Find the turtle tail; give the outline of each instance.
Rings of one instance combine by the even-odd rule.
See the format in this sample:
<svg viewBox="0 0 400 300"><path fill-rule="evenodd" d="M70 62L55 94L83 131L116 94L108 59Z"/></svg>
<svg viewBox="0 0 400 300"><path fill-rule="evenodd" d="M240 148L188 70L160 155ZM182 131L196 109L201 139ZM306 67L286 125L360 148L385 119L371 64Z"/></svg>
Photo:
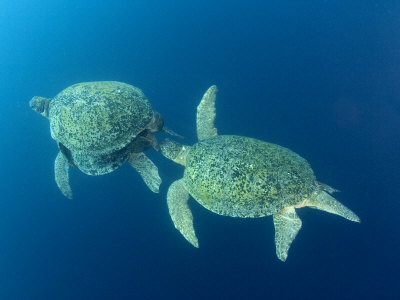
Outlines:
<svg viewBox="0 0 400 300"><path fill-rule="evenodd" d="M182 139L184 139L184 137L183 136L176 133L167 127L165 126L163 126L162 131L172 136L174 136L178 137Z"/></svg>
<svg viewBox="0 0 400 300"><path fill-rule="evenodd" d="M306 201L305 206L307 206L328 212L334 214L341 216L351 221L361 223L360 219L357 215L326 192L322 190L317 191Z"/></svg>

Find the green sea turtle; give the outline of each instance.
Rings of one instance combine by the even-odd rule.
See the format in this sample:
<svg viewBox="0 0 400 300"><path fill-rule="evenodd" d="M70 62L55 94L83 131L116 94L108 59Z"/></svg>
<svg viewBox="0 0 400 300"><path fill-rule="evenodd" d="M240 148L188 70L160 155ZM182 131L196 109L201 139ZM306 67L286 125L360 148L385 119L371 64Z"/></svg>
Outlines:
<svg viewBox="0 0 400 300"><path fill-rule="evenodd" d="M161 181L157 168L151 160L142 152L152 146L159 147L152 133L163 130L163 120L159 113L153 111L148 100L140 89L126 83L111 81L77 83L65 89L51 99L34 96L30 102L31 108L49 119L51 135L57 142L60 150L55 161L55 180L62 193L68 198L72 198L72 193L69 183L69 165L74 166L86 174L91 175L101 175L111 172L127 161L137 170L149 188L154 192L158 192Z"/></svg>
<svg viewBox="0 0 400 300"><path fill-rule="evenodd" d="M197 109L197 136L199 141L194 146L183 146L171 140L167 139L160 143L161 154L185 167L183 178L172 183L167 194L167 202L170 215L175 226L193 246L198 247L198 242L193 225L193 217L188 205L189 194L200 204L211 211L218 214L232 217L253 218L273 215L275 235L276 254L280 260L285 261L291 244L301 227L301 221L294 209L308 206L339 215L351 221L360 222L358 216L335 199L330 194L336 191L332 188L316 181L314 174L307 161L287 148L247 137L231 135L217 135L217 130L214 126L215 110L216 86L211 86L204 95Z"/></svg>

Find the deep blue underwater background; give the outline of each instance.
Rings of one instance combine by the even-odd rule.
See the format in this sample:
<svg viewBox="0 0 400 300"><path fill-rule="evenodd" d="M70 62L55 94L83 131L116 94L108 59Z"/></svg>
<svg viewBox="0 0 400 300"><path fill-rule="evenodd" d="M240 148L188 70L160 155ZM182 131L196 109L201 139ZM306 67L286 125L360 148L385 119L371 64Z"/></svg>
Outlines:
<svg viewBox="0 0 400 300"><path fill-rule="evenodd" d="M399 273L400 269L400 175L400 1L345 1L97 1L4 1L0 3L0 171L0 299L340 299L400 299ZM306 208L297 211L304 224L290 250L288 259L284 264L275 257L273 218L237 219L215 215L190 200L200 247L196 249L186 242L174 227L167 211L166 194L169 184L183 175L183 168L168 161L151 149L148 154L158 166L163 182L159 195L151 193L136 172L127 165L108 175L93 177L85 175L74 169L70 171L74 200L66 199L58 190L53 177L53 162L58 150L50 136L48 120L30 110L28 102L35 95L51 97L73 83L96 80L118 80L140 87L171 129L185 136L187 145L195 142L195 109L202 95L211 84L218 85L216 125L220 133L250 136L290 148L310 162L318 179L341 190L336 198L360 215L363 223L357 224L327 213Z"/></svg>

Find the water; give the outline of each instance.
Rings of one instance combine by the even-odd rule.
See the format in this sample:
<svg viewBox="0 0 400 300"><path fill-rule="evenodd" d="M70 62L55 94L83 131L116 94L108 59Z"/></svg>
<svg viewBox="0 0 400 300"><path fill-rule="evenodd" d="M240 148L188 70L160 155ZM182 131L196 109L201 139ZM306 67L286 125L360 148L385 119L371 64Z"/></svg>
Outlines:
<svg viewBox="0 0 400 300"><path fill-rule="evenodd" d="M5 1L0 4L1 153L0 250L0 299L340 299L399 299L398 271L400 266L399 216L400 74L400 4L396 1L218 1ZM310 162L318 179L341 190L336 197L360 216L362 223L356 224L339 217L307 208L297 211L304 225L290 249L288 260L283 264L275 256L272 218L236 219L215 215L191 201L200 248L195 249L181 237L174 227L168 214L165 198L169 184L182 176L183 169L150 150L148 154L158 166L163 179L160 194L151 193L137 174L127 165L108 175L91 177L71 169L71 184L74 194L74 200L65 199L58 190L53 179L53 162L58 150L50 136L48 121L30 110L28 102L35 95L53 97L62 89L74 83L95 80L119 80L140 87L165 119L167 126L184 136L187 144L195 143L195 109L203 93L212 84L219 85L216 125L220 133L250 136L290 148Z"/></svg>

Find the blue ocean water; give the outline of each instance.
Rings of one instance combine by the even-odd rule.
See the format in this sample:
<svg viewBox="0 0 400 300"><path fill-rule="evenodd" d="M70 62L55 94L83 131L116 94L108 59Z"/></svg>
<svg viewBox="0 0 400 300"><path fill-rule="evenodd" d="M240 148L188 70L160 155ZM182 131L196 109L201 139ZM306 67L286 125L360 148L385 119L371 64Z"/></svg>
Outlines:
<svg viewBox="0 0 400 300"><path fill-rule="evenodd" d="M341 299L400 299L399 273L400 267L399 185L400 104L400 3L396 1L128 1L26 1L3 0L0 4L0 135L1 139L0 264L0 299ZM149 191L136 172L126 165L108 175L91 177L71 168L70 174L74 200L62 196L54 182L53 163L58 150L50 135L48 120L30 110L28 102L35 95L52 97L72 83L97 80L119 80L142 88L156 110L162 114L167 126L185 137L185 143L195 143L195 109L202 95L212 83L218 86L216 126L221 134L246 135L287 147L309 160L318 179L341 190L336 197L360 216L362 223L357 224L327 213L307 208L297 210L304 224L290 250L288 259L284 264L275 257L273 218L240 219L218 216L190 200L200 247L196 249L186 242L171 223L166 204L166 194L169 184L182 176L183 169L150 150L148 154L158 167L163 181L159 195Z"/></svg>

